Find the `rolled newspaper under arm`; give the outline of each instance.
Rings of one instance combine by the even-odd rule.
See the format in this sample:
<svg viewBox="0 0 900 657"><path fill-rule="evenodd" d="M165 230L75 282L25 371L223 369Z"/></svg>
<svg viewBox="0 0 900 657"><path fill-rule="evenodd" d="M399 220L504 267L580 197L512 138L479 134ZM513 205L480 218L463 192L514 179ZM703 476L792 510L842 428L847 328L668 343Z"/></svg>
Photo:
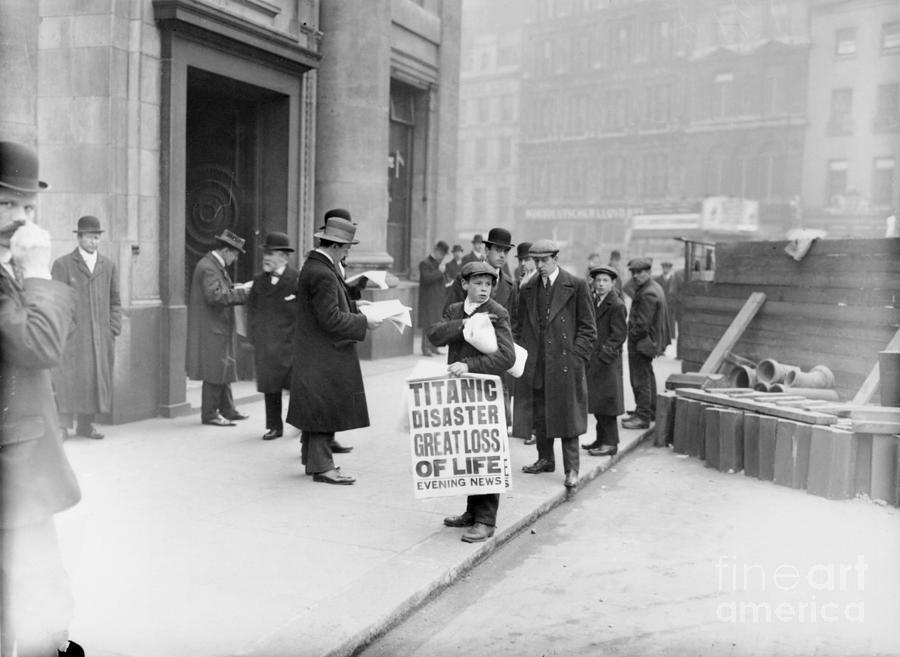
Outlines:
<svg viewBox="0 0 900 657"><path fill-rule="evenodd" d="M528 354L527 350L523 347L517 344L514 344L515 356L515 364L506 371L514 378L520 378L524 372Z"/></svg>
<svg viewBox="0 0 900 657"><path fill-rule="evenodd" d="M484 354L492 354L496 352L498 348L495 331L490 319L487 313L474 313L466 322L463 332L463 336L466 341Z"/></svg>

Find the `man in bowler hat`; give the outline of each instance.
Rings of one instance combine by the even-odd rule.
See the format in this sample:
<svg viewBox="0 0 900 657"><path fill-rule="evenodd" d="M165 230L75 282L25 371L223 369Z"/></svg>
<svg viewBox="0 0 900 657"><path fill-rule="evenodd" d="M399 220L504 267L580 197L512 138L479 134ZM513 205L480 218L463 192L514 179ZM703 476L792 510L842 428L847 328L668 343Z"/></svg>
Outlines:
<svg viewBox="0 0 900 657"><path fill-rule="evenodd" d="M438 353L437 349L431 344L426 335L428 327L439 320L442 312L445 293L444 279L446 270L445 259L449 248L446 242L438 241L428 256L419 263L419 282L417 315L418 327L422 330L421 349L423 356L432 356Z"/></svg>
<svg viewBox="0 0 900 657"><path fill-rule="evenodd" d="M107 413L111 410L115 340L122 328L122 314L116 265L108 258L99 253L98 246L103 232L99 218L89 215L79 218L76 226L77 246L73 251L59 258L53 263L52 272L53 279L65 283L76 291L76 315L75 330L68 340L61 365L54 373L54 383L62 425L67 429L71 426L72 415L76 416L76 435L100 440L105 436L92 425L96 413Z"/></svg>
<svg viewBox="0 0 900 657"><path fill-rule="evenodd" d="M523 472L534 474L555 471L554 438L561 438L565 476L564 485L568 488L577 487L579 470L579 451L578 436L586 431L588 406L585 366L590 357L596 334L591 298L585 279L570 274L558 266L558 245L551 240L541 239L533 243L529 252L536 262L538 273L520 288L516 317L513 327L514 340L528 351L524 373L516 382L513 436L529 436L533 430L536 439L538 458L534 464L523 466Z"/></svg>
<svg viewBox="0 0 900 657"><path fill-rule="evenodd" d="M482 261L486 258L485 249L485 244L483 239L483 235L479 233L474 235L472 241L472 250L462 258L462 265L472 262Z"/></svg>
<svg viewBox="0 0 900 657"><path fill-rule="evenodd" d="M352 300L344 282L341 262L355 243L356 226L347 210L336 209L325 212L325 227L313 236L319 240L318 248L310 252L301 269L297 290L297 321L294 339L291 398L286 421L301 430L301 459L307 473L317 482L339 485L352 485L356 480L335 467L331 445L336 432L369 426L367 403L356 344L365 339L366 331L379 327L382 321L367 318L359 308L369 302Z"/></svg>
<svg viewBox="0 0 900 657"><path fill-rule="evenodd" d="M53 515L75 505L81 498L79 485L65 454L51 384L51 369L59 364L75 312L75 295L71 288L51 278L51 234L34 223L39 192L49 187L38 178L38 156L32 149L13 142L0 142L0 345L0 552L0 655L17 654L21 657L84 657L83 648L68 639L68 627L73 615L73 598L60 553Z"/></svg>
<svg viewBox="0 0 900 657"><path fill-rule="evenodd" d="M255 277L247 299L248 321L248 337L254 348L258 391L264 394L266 417L266 432L262 435L262 440L271 440L283 436L282 405L282 390L290 389L292 362L292 352L296 320L296 294L299 272L289 261L289 254L294 252L285 233L271 232L266 235L263 247L262 272Z"/></svg>
<svg viewBox="0 0 900 657"><path fill-rule="evenodd" d="M245 304L252 282L233 285L228 269L244 251L245 240L225 228L216 238L218 245L199 260L193 272L188 309L187 374L190 379L202 381L201 422L205 425L224 427L235 426L234 421L248 418L235 408L230 384L237 380L235 353L235 323L233 306Z"/></svg>

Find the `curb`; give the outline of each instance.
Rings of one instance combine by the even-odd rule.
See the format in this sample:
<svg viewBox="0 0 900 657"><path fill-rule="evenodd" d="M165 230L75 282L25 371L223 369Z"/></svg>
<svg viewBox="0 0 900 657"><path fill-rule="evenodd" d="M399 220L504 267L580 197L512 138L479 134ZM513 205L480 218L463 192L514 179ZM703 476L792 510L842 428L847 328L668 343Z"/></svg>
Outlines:
<svg viewBox="0 0 900 657"><path fill-rule="evenodd" d="M403 621L485 560L495 551L523 532L538 519L568 500L577 493L564 488L528 514L511 525L496 533L492 540L486 541L460 563L448 570L401 603L382 618L343 642L340 646L326 653L323 657L354 657ZM643 431L637 438L626 445L614 456L603 460L579 478L578 490L595 479L618 463L622 458L633 451L655 432L652 427Z"/></svg>

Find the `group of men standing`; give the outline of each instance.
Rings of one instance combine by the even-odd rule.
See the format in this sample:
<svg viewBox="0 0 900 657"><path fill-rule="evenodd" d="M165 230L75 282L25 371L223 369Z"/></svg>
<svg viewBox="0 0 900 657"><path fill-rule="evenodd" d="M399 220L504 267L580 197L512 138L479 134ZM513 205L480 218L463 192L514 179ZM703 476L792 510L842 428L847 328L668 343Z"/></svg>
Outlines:
<svg viewBox="0 0 900 657"><path fill-rule="evenodd" d="M505 267L507 255L514 246L509 230L494 227L483 241L483 261L494 274L490 299L506 311L499 320L497 311L490 314L499 334L502 317L509 316L513 341L529 352L522 376L515 380L505 372L496 372L503 380L511 433L537 446L537 460L521 469L528 474L555 472L554 438L560 438L565 487L577 487L579 471L579 436L587 430L587 413L593 413L597 421L596 440L582 447L597 457L616 455L619 440L617 418L624 413L622 349L627 340L631 381L637 409L621 423L624 428L648 428L655 415L656 387L651 360L663 353L670 341L665 295L650 275L651 260L637 257L627 264L632 278L632 310L628 316L624 296L618 289L618 269L593 263L586 280L559 267L559 246L548 238L518 245L515 277L510 277ZM434 344L451 344L448 366L452 373L455 357L468 367L481 365L477 355L453 346L468 316L462 311L476 308L465 292L473 285L466 278L480 274L469 265L447 286L442 318L433 317L435 302L447 244L438 241L428 260L419 266L425 284L420 295L420 324L423 328L423 355L434 353ZM447 526L487 526L479 532L465 534L462 540L482 540L492 534L496 513L474 517L471 501L466 513L445 519ZM510 394L514 413L510 424Z"/></svg>

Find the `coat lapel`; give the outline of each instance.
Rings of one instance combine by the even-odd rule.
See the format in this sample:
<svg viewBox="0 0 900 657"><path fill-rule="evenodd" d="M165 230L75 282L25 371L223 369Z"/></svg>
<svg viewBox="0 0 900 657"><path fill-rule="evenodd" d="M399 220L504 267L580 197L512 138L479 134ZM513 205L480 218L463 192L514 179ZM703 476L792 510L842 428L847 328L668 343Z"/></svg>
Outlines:
<svg viewBox="0 0 900 657"><path fill-rule="evenodd" d="M561 310L565 306L569 299L574 293L574 287L572 283L562 270L561 270L553 287L551 298L548 320L552 320Z"/></svg>

